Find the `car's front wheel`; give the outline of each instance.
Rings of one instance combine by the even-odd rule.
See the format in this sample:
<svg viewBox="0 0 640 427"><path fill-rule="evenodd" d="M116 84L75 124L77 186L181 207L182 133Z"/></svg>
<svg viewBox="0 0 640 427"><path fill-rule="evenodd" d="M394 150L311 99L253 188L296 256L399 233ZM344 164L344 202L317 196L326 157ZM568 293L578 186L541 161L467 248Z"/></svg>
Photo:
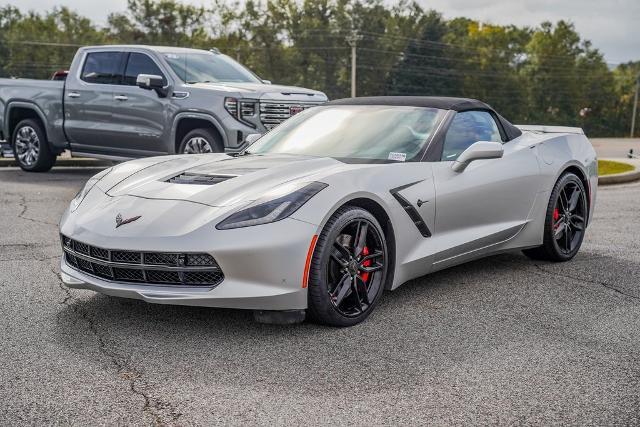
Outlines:
<svg viewBox="0 0 640 427"><path fill-rule="evenodd" d="M524 250L524 254L533 259L561 262L571 260L580 249L585 233L588 215L587 193L581 180L574 173L566 173L557 181L552 192L546 213L543 235L543 245L535 248Z"/></svg>
<svg viewBox="0 0 640 427"><path fill-rule="evenodd" d="M346 206L338 210L329 220L318 238L310 266L308 286L308 314L311 319L321 323L336 326L349 326L357 324L367 318L382 295L388 275L389 261L387 244L381 226L371 213L361 208Z"/></svg>

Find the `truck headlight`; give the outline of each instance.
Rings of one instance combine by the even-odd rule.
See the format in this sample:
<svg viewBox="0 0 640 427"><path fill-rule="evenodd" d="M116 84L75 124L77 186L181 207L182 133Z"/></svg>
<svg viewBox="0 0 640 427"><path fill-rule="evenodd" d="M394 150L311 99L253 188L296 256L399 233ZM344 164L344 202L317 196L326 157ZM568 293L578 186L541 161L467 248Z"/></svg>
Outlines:
<svg viewBox="0 0 640 427"><path fill-rule="evenodd" d="M111 172L113 168L109 168L100 172L92 177L87 181L83 187L77 194L71 202L70 207L71 212L75 211L80 205L86 196L101 179Z"/></svg>
<svg viewBox="0 0 640 427"><path fill-rule="evenodd" d="M314 182L305 184L297 189L283 196L270 200L259 199L248 207L241 210L231 215L215 226L218 230L224 230L271 223L287 218L296 211L315 195L329 185L319 182Z"/></svg>
<svg viewBox="0 0 640 427"><path fill-rule="evenodd" d="M248 120L251 118L255 118L257 111L257 100L251 100L239 99L231 97L224 98L224 109L237 120L250 127L255 128L257 126Z"/></svg>

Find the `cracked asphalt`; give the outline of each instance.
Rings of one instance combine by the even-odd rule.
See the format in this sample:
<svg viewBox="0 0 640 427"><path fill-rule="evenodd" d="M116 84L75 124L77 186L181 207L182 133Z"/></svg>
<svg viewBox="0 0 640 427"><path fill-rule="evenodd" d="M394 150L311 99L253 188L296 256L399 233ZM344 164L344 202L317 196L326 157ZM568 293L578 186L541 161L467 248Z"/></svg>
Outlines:
<svg viewBox="0 0 640 427"><path fill-rule="evenodd" d="M58 277L60 252L57 223L69 200L96 170L58 168L47 174L28 174L15 169L0 170L0 410L0 425L66 424L71 425L135 424L154 425L250 424L519 424L640 425L640 184L600 188L596 212L580 254L569 264L536 263L517 253L491 257L415 280L386 295L366 323L343 330L307 324L283 327L255 324L249 312L155 305L63 288Z"/></svg>

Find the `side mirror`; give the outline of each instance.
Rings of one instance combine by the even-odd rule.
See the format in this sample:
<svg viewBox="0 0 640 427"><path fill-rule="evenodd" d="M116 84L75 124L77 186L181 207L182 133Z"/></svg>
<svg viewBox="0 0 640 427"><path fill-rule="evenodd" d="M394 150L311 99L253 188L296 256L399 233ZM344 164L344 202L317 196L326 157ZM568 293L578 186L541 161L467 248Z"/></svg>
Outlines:
<svg viewBox="0 0 640 427"><path fill-rule="evenodd" d="M457 172L462 172L473 160L502 158L503 154L503 148L502 144L498 142L482 141L478 141L470 146L464 151L460 155L454 162L452 166L452 169Z"/></svg>
<svg viewBox="0 0 640 427"><path fill-rule="evenodd" d="M136 85L140 88L147 90L155 90L160 97L166 97L168 92L168 87L164 86L163 77L158 75L146 74L139 74L136 79Z"/></svg>
<svg viewBox="0 0 640 427"><path fill-rule="evenodd" d="M149 90L163 88L163 80L162 76L157 75L145 74L139 74L136 79L136 85L141 88Z"/></svg>
<svg viewBox="0 0 640 427"><path fill-rule="evenodd" d="M256 134L250 134L246 136L245 141L246 144L249 145L253 144L253 143L259 139L262 135L260 134L254 133Z"/></svg>
<svg viewBox="0 0 640 427"><path fill-rule="evenodd" d="M269 80L264 80L263 78L262 83L269 85L270 85L273 83Z"/></svg>

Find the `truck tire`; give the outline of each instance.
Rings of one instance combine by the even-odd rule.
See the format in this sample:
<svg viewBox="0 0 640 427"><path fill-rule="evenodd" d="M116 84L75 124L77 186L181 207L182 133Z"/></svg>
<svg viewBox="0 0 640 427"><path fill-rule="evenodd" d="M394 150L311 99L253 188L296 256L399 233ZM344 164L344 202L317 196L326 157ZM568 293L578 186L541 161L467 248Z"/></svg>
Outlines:
<svg viewBox="0 0 640 427"><path fill-rule="evenodd" d="M31 172L44 172L50 170L55 163L57 156L52 152L47 140L46 135L39 122L32 119L26 119L19 122L14 130L11 143L16 161L23 170Z"/></svg>
<svg viewBox="0 0 640 427"><path fill-rule="evenodd" d="M185 135L180 143L178 153L183 154L219 153L224 152L224 147L222 142L216 133L210 129L206 128L198 128L193 130L192 130Z"/></svg>

